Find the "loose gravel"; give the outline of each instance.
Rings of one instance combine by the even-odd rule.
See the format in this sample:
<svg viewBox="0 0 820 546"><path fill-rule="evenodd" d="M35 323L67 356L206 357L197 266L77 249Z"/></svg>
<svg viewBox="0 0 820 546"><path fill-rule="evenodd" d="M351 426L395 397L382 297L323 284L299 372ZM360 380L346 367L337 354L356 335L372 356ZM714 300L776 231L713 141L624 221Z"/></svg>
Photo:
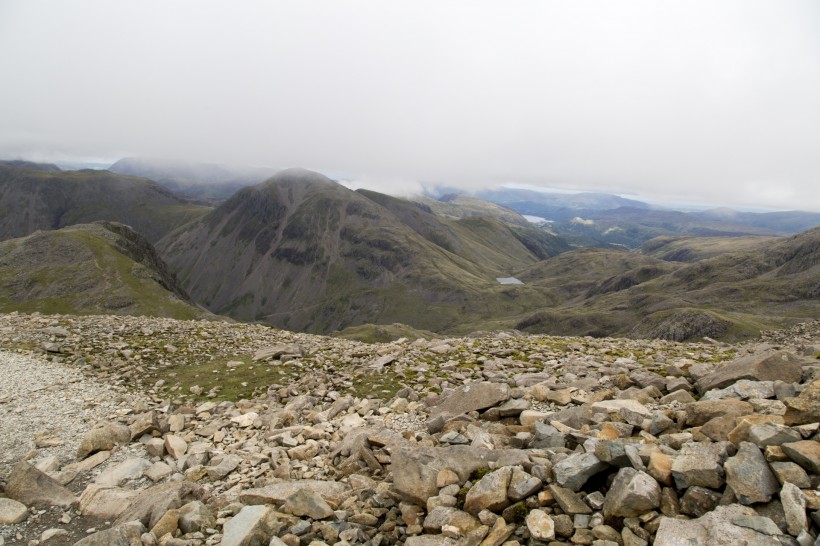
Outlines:
<svg viewBox="0 0 820 546"><path fill-rule="evenodd" d="M120 387L109 386L82 375L80 371L65 364L23 354L0 350L0 480L8 477L12 463L33 454L32 450L37 449L36 457L56 456L63 464L73 461L74 454L85 432L97 422L116 417L127 397ZM41 447L35 445L35 438L39 438Z"/></svg>

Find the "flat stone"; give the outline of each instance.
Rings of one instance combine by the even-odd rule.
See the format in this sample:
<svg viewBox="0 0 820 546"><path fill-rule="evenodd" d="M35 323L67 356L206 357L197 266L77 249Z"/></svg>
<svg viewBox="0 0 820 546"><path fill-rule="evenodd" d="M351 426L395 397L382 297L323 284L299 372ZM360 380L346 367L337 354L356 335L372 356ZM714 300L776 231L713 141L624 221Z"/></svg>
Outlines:
<svg viewBox="0 0 820 546"><path fill-rule="evenodd" d="M652 413L648 408L636 400L628 399L618 399L614 400L607 400L596 402L591 405L591 409L595 412L603 412L621 414L625 410L641 416L644 418L650 418Z"/></svg>
<svg viewBox="0 0 820 546"><path fill-rule="evenodd" d="M775 493L780 490L780 485L777 480L759 447L751 442L741 442L736 455L728 459L724 465L727 485L731 488L740 504L746 505L769 502Z"/></svg>
<svg viewBox="0 0 820 546"><path fill-rule="evenodd" d="M242 460L238 455L230 454L213 459L207 469L206 468L208 476L213 480L219 480L224 478L238 467Z"/></svg>
<svg viewBox="0 0 820 546"><path fill-rule="evenodd" d="M0 525L11 525L19 523L25 520L29 514L28 508L22 503L9 498L0 498Z"/></svg>
<svg viewBox="0 0 820 546"><path fill-rule="evenodd" d="M810 473L815 474L820 474L820 442L809 440L804 440L796 442L790 443L785 443L780 446L787 456L793 461L800 465Z"/></svg>
<svg viewBox="0 0 820 546"><path fill-rule="evenodd" d="M797 464L791 461L786 461L782 462L774 461L768 464L781 485L787 481L792 483L802 489L807 489L811 487L811 481L803 468Z"/></svg>
<svg viewBox="0 0 820 546"><path fill-rule="evenodd" d="M462 535L466 534L480 526L480 522L470 514L454 507L436 506L427 516L423 523L423 528L426 532L435 533L439 533L446 527L451 527L458 531L455 534Z"/></svg>
<svg viewBox="0 0 820 546"><path fill-rule="evenodd" d="M132 499L127 508L116 520L117 524L138 520L148 528L152 528L162 515L170 509L177 508L193 500L198 500L205 494L201 487L186 481L171 481L158 484L136 492L136 496Z"/></svg>
<svg viewBox="0 0 820 546"><path fill-rule="evenodd" d="M799 382L802 378L802 367L804 360L787 351L767 351L744 356L723 364L715 371L698 379L697 384L698 392L705 393L714 389L724 388L740 380L767 381L781 380L787 382Z"/></svg>
<svg viewBox="0 0 820 546"><path fill-rule="evenodd" d="M89 484L80 496L79 505L80 513L85 516L89 516L102 519L114 519L120 516L129 506L132 501L137 495L137 491L122 488L114 486L108 486L96 484Z"/></svg>
<svg viewBox="0 0 820 546"><path fill-rule="evenodd" d="M351 489L349 485L339 482L302 479L304 480L291 480L268 485L263 487L245 490L240 493L239 500L244 503L253 505L262 504L274 504L281 505L292 495L301 489L305 489L319 495L324 499L329 500L339 504L350 495Z"/></svg>
<svg viewBox="0 0 820 546"><path fill-rule="evenodd" d="M468 384L458 388L432 408L431 417L443 414L459 415L492 407L504 402L510 398L509 386L504 383L481 382Z"/></svg>
<svg viewBox="0 0 820 546"><path fill-rule="evenodd" d="M770 518L761 516L738 516L732 519L731 523L738 526L749 528L766 535L775 536L782 534L779 528Z"/></svg>
<svg viewBox="0 0 820 546"><path fill-rule="evenodd" d="M289 355L302 356L303 352L300 346L296 344L279 344L272 346L263 348L256 351L253 356L253 361L267 360L276 359L284 355Z"/></svg>
<svg viewBox="0 0 820 546"><path fill-rule="evenodd" d="M742 441L749 441L749 431L751 427L757 424L770 423L783 424L783 417L779 415L761 415L756 414L752 415L748 415L738 418L735 428L727 435L727 440L738 446Z"/></svg>
<svg viewBox="0 0 820 546"><path fill-rule="evenodd" d="M542 488L543 482L538 478L533 476L517 467L514 466L507 491L507 496L513 503L524 499L534 494Z"/></svg>
<svg viewBox="0 0 820 546"><path fill-rule="evenodd" d="M144 470L144 475L150 479L154 482L159 481L172 474L173 470L169 465L162 461L158 461Z"/></svg>
<svg viewBox="0 0 820 546"><path fill-rule="evenodd" d="M130 457L119 464L115 466L108 468L97 477L94 482L99 485L104 486L116 486L127 480L132 480L141 477L143 473L151 464L144 459L136 457Z"/></svg>
<svg viewBox="0 0 820 546"><path fill-rule="evenodd" d="M802 440L801 435L796 431L786 426L773 423L763 423L752 425L749 429L749 441L755 444L761 448L771 445L781 445L785 443L797 442Z"/></svg>
<svg viewBox="0 0 820 546"><path fill-rule="evenodd" d="M555 539L555 525L550 515L539 509L535 509L530 511L525 520L526 526L532 537L537 540L546 541Z"/></svg>
<svg viewBox="0 0 820 546"><path fill-rule="evenodd" d="M36 506L40 507L51 506L69 507L79 502L73 493L64 487L53 478L40 471L25 461L21 461L13 466L5 488L5 495L9 498L16 500L28 506Z"/></svg>
<svg viewBox="0 0 820 546"><path fill-rule="evenodd" d="M180 513L178 509L171 509L164 513L151 529L150 532L157 537L162 537L167 534L174 535L178 528L179 517Z"/></svg>
<svg viewBox="0 0 820 546"><path fill-rule="evenodd" d="M660 506L661 489L656 480L646 473L630 468L622 468L618 472L605 498L603 509L605 518L614 517L635 517L656 509Z"/></svg>

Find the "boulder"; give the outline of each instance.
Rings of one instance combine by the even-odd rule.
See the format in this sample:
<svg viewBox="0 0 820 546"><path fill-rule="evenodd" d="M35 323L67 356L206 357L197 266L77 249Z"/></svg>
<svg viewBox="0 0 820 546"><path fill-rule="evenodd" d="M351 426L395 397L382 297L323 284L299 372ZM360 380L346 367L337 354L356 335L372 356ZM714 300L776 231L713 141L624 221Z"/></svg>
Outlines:
<svg viewBox="0 0 820 546"><path fill-rule="evenodd" d="M129 506L131 502L139 492L133 490L112 486L107 486L96 484L89 484L80 496L80 514L87 516L103 519L114 519L121 515Z"/></svg>
<svg viewBox="0 0 820 546"><path fill-rule="evenodd" d="M128 507L115 522L121 523L138 520L148 528L152 528L163 514L171 509L179 508L193 500L199 500L204 495L204 491L201 487L186 481L172 481L152 486L138 492L137 496L133 498Z"/></svg>
<svg viewBox="0 0 820 546"><path fill-rule="evenodd" d="M319 520L326 519L333 516L333 510L323 498L320 494L315 491L306 488L298 490L287 498L281 508L283 512L301 517L307 517L313 520Z"/></svg>
<svg viewBox="0 0 820 546"><path fill-rule="evenodd" d="M208 528L214 528L216 524L216 520L211 511L200 501L192 501L179 508L179 520L178 525L183 533L203 532Z"/></svg>
<svg viewBox="0 0 820 546"><path fill-rule="evenodd" d="M754 413L754 408L750 403L732 399L700 401L688 404L685 407L687 418L686 423L690 426L700 426L704 425L713 419L728 416L740 417Z"/></svg>
<svg viewBox="0 0 820 546"><path fill-rule="evenodd" d="M684 489L693 486L700 486L710 488L720 488L724 483L724 470L718 458L706 450L692 450L680 454L674 459L671 470L678 489Z"/></svg>
<svg viewBox="0 0 820 546"><path fill-rule="evenodd" d="M79 502L71 491L64 487L53 478L40 471L25 461L21 461L13 466L5 488L5 493L7 497L20 502L28 506L36 506L41 507L54 506L69 507Z"/></svg>
<svg viewBox="0 0 820 546"><path fill-rule="evenodd" d="M658 508L660 504L661 489L656 480L647 473L627 467L619 470L604 501L603 510L605 517L636 517Z"/></svg>
<svg viewBox="0 0 820 546"><path fill-rule="evenodd" d="M789 482L784 483L780 494L780 498L784 513L788 533L796 537L802 532L808 530L808 521L806 511L807 501L801 490L795 485Z"/></svg>
<svg viewBox="0 0 820 546"><path fill-rule="evenodd" d="M769 502L775 493L779 492L780 486L777 480L759 447L751 442L741 442L737 454L727 460L724 466L727 485L731 488L740 504L746 505Z"/></svg>
<svg viewBox="0 0 820 546"><path fill-rule="evenodd" d="M705 393L711 390L724 388L740 380L767 381L781 380L787 382L799 382L802 378L802 368L804 361L790 352L782 351L767 351L744 356L723 364L715 371L700 378L697 382L697 387L700 393Z"/></svg>
<svg viewBox="0 0 820 546"><path fill-rule="evenodd" d="M467 493L464 505L464 510L470 514L475 515L485 509L492 511L498 511L504 508L510 504L507 498L507 490L510 484L513 469L510 467L503 467L485 475L473 485Z"/></svg>

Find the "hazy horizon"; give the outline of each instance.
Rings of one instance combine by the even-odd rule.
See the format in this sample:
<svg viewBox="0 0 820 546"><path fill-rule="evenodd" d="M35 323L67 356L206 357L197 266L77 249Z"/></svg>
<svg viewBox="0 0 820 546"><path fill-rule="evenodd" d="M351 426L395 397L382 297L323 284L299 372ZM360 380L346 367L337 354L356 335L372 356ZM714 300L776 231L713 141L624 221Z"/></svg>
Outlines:
<svg viewBox="0 0 820 546"><path fill-rule="evenodd" d="M654 202L776 210L820 210L820 26L820 4L809 0L773 2L746 0L674 2L640 0L628 3L533 1L376 2L372 1L294 3L253 1L236 4L202 1L119 3L91 0L55 4L36 0L8 0L0 4L0 70L8 76L0 90L0 157L45 161L103 162L129 156L166 157L223 164L300 166L390 193L406 194L432 183L470 190L507 184L610 193Z"/></svg>

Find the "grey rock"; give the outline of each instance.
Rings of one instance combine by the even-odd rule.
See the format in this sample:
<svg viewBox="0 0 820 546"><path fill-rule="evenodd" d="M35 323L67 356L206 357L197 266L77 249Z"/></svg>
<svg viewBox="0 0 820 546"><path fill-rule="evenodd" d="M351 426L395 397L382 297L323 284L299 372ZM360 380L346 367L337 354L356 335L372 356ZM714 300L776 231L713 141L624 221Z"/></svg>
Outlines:
<svg viewBox="0 0 820 546"><path fill-rule="evenodd" d="M124 523L130 521L139 520L148 528L152 528L163 514L169 510L178 508L193 500L199 500L204 495L204 491L198 486L186 481L172 481L149 487L138 492L137 496L132 500L125 512L121 514L115 523Z"/></svg>
<svg viewBox="0 0 820 546"><path fill-rule="evenodd" d="M481 382L468 384L458 388L444 399L432 409L432 417L443 414L454 415L459 415L492 407L505 401L510 398L510 390L508 385L504 383Z"/></svg>
<svg viewBox="0 0 820 546"><path fill-rule="evenodd" d="M780 542L776 538L746 527L739 526L732 523L733 519L744 516L752 517L757 516L753 509L741 505L734 504L718 507L714 511L696 519L684 520L662 516L654 542L654 546L692 546L696 545L723 546L734 546L740 544L753 544L757 546L780 546Z"/></svg>
<svg viewBox="0 0 820 546"><path fill-rule="evenodd" d="M770 518L761 516L737 516L730 521L735 525L752 529L760 533L772 536L776 536L782 534L779 528Z"/></svg>
<svg viewBox="0 0 820 546"><path fill-rule="evenodd" d="M554 427L543 422L536 422L534 426L535 432L530 444L530 447L537 449L542 449L560 447L565 447L565 439L564 434L559 431Z"/></svg>
<svg viewBox="0 0 820 546"><path fill-rule="evenodd" d="M751 425L748 432L749 441L754 443L760 447L763 448L769 445L781 445L785 443L797 442L802 440L801 435L796 431L788 427L774 423L760 423Z"/></svg>
<svg viewBox="0 0 820 546"><path fill-rule="evenodd" d="M770 501L773 495L779 491L780 486L777 480L759 447L751 442L741 442L737 454L727 460L724 466L727 486L731 487L739 503L746 505Z"/></svg>
<svg viewBox="0 0 820 546"><path fill-rule="evenodd" d="M522 465L530 465L530 459L526 451L509 449L490 450L467 446L449 446L447 447L400 447L393 452L391 460L394 489L402 498L421 506L425 506L428 498L438 494L437 479L439 471L449 469L457 474L461 483L466 482L472 472L480 468Z"/></svg>
<svg viewBox="0 0 820 546"><path fill-rule="evenodd" d="M548 489L563 512L570 515L583 514L591 514L592 510L580 497L577 493L569 489L552 484L554 485L549 485Z"/></svg>
<svg viewBox="0 0 820 546"><path fill-rule="evenodd" d="M557 484L575 491L579 491L589 478L598 473L610 467L592 453L582 453L580 454L572 454L553 466L553 470Z"/></svg>
<svg viewBox="0 0 820 546"><path fill-rule="evenodd" d="M705 450L696 450L680 454L674 460L672 467L672 475L679 490L694 486L701 486L709 488L720 488L724 483L724 472L719 460L716 456Z"/></svg>
<svg viewBox="0 0 820 546"><path fill-rule="evenodd" d="M59 484L55 479L40 471L25 461L20 461L12 467L11 473L6 484L5 491L6 496L29 506L56 506L67 507L78 503L78 500L71 491Z"/></svg>
<svg viewBox="0 0 820 546"><path fill-rule="evenodd" d="M802 378L802 359L787 351L768 351L744 356L723 364L716 371L698 379L697 384L699 392L705 393L711 390L723 388L743 379L758 381L769 381L780 380L788 382L799 382Z"/></svg>
<svg viewBox="0 0 820 546"><path fill-rule="evenodd" d="M792 483L786 482L783 486L780 495L780 499L783 507L787 529L789 534L796 537L803 531L808 530L808 520L806 512L807 501L800 489Z"/></svg>
<svg viewBox="0 0 820 546"><path fill-rule="evenodd" d="M648 474L631 468L622 468L617 474L609 491L607 492L603 507L604 517L636 517L659 507L661 494L661 489L657 481Z"/></svg>
<svg viewBox="0 0 820 546"><path fill-rule="evenodd" d="M519 468L515 467L512 472L507 492L507 496L513 503L526 498L540 490L543 484L541 480L533 476Z"/></svg>
<svg viewBox="0 0 820 546"><path fill-rule="evenodd" d="M680 500L680 510L682 513L697 517L705 514L711 511L718 505L722 498L721 494L706 488L698 486L692 486L687 489Z"/></svg>
<svg viewBox="0 0 820 546"><path fill-rule="evenodd" d="M80 497L79 506L80 513L85 516L110 520L119 517L129 506L138 493L133 490L112 486L104 486L96 484L90 484L83 492Z"/></svg>
<svg viewBox="0 0 820 546"><path fill-rule="evenodd" d="M774 461L769 463L770 468L780 483L790 482L802 489L807 489L811 488L811 481L808 475L804 469L796 463L789 461Z"/></svg>
<svg viewBox="0 0 820 546"><path fill-rule="evenodd" d="M798 397L784 399L786 410L784 417L785 424L789 426L820 422L820 379L816 379L805 388Z"/></svg>
<svg viewBox="0 0 820 546"><path fill-rule="evenodd" d="M480 523L473 515L453 507L437 506L428 514L423 523L423 528L426 532L435 533L441 532L444 526L452 526L458 529L460 534L465 534L479 527Z"/></svg>
<svg viewBox="0 0 820 546"><path fill-rule="evenodd" d="M507 498L507 490L510 484L513 469L510 467L503 467L487 474L474 484L467 493L464 504L464 511L470 514L475 515L485 509L495 512L506 507L510 504Z"/></svg>
<svg viewBox="0 0 820 546"><path fill-rule="evenodd" d="M224 478L238 467L242 460L239 456L231 454L214 458L206 469L209 477L213 480L218 480Z"/></svg>

